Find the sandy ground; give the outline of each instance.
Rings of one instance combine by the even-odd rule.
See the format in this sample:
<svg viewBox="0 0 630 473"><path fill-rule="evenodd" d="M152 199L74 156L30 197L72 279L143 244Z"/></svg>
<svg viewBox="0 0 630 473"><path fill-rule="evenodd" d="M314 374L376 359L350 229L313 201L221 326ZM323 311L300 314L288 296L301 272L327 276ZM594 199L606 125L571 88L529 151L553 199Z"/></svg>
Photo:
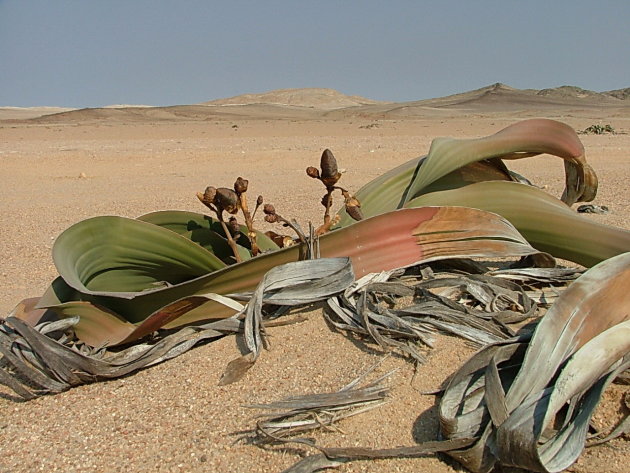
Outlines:
<svg viewBox="0 0 630 473"><path fill-rule="evenodd" d="M427 152L432 139L439 136L476 137L492 133L528 114L473 114L457 117L441 113L431 118L392 119L344 118L333 120L249 120L245 118L175 122L150 122L22 123L0 122L0 313L7 313L20 299L41 294L56 275L50 252L55 237L69 225L91 216L112 214L134 217L160 208L204 211L194 195L208 185L229 186L239 174L250 180L251 195L261 193L284 215L296 216L301 222L321 220L321 186L303 173L306 166L317 164L323 148L331 148L347 172L343 183L352 190L396 165ZM383 356L378 349L331 330L322 319L320 307L307 309L308 320L296 325L269 329L272 346L239 384L221 387L216 384L227 363L239 354L233 337L194 349L181 357L123 379L80 387L65 393L25 403L16 402L7 389L0 390L0 472L62 471L67 472L160 472L243 471L278 472L296 462L307 451L299 446L264 450L239 440L239 432L253 427L256 412L242 406L254 402L268 402L288 395L337 390ZM321 445L383 447L405 445L435 438L438 426L433 397L420 393L434 389L472 354L472 350L456 339L440 335L428 363L417 369L400 357L388 357L377 373L396 368L389 405L340 423L341 432L321 432L314 436ZM630 115L609 116L592 110L587 113L561 116L547 113L580 130L594 123L610 123L623 134L601 136L583 135L587 156L601 179L596 204L608 205L612 213L587 217L630 229ZM570 470L577 472L628 472L630 445L627 437L587 451ZM352 463L338 469L342 472L445 472L462 471L455 463L438 456L418 459ZM560 159L535 158L510 165L558 196L563 186L563 168ZM601 422L621 408L613 402L597 416Z"/></svg>

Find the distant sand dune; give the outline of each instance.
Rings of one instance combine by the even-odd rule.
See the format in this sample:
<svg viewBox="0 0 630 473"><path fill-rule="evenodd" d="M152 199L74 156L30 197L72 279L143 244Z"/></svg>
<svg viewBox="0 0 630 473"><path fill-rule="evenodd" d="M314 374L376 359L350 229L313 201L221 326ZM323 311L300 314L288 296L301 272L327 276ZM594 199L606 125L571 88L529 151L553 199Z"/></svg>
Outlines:
<svg viewBox="0 0 630 473"><path fill-rule="evenodd" d="M323 110L329 110L366 105L378 104L387 102L373 100L358 96L349 96L337 91L333 89L321 88L303 88L301 89L280 89L258 94L246 94L228 98L215 100L202 103L205 105L235 105L268 104L293 106L313 108Z"/></svg>
<svg viewBox="0 0 630 473"><path fill-rule="evenodd" d="M0 120L6 120L10 119L25 120L45 115L75 110L71 108L55 107L0 107Z"/></svg>
<svg viewBox="0 0 630 473"><path fill-rule="evenodd" d="M240 118L259 119L328 119L358 117L376 119L448 117L466 114L481 114L504 113L535 114L590 113L604 109L610 114L630 114L630 88L604 92L595 92L573 86L565 86L540 90L530 89L518 89L499 83L475 90L433 99L397 103L372 100L358 96L349 96L332 89L316 88L294 89L281 89L259 94L248 94L191 105L160 107L137 105L113 105L101 108L73 109L46 107L23 109L12 107L0 108L0 120L31 120L35 123L69 123L103 121L116 122L141 122L229 120Z"/></svg>

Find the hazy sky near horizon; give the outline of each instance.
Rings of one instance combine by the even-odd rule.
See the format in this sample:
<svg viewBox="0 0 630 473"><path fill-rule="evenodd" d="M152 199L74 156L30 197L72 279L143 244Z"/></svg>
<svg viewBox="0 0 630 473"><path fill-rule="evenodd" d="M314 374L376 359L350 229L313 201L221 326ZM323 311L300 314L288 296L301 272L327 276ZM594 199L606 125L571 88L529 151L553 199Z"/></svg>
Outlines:
<svg viewBox="0 0 630 473"><path fill-rule="evenodd" d="M630 87L630 0L538 0L332 1L302 2L283 0L252 1L171 0L0 0L0 106L43 106L94 107L116 104L170 105L195 103L246 93L254 93L283 88L322 87L379 100L404 101L437 97L502 82L517 88L543 88L570 84L599 91Z"/></svg>

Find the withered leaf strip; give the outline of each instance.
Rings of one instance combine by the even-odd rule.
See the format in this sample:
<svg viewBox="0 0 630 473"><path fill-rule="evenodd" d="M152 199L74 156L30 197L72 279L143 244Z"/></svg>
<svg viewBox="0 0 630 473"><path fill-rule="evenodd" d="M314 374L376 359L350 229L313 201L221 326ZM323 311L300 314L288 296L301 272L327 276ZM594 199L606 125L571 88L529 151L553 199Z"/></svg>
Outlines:
<svg viewBox="0 0 630 473"><path fill-rule="evenodd" d="M453 377L439 405L441 429L446 438L477 437L477 443L468 449L449 453L473 472L486 472L496 464L543 472L558 472L570 466L578 457L584 447L589 421L604 389L616 376L630 366L630 290L630 253L625 253L598 264L575 281L558 299L538 325L530 341L526 336L486 347L465 364ZM488 369L495 365L499 376L488 377ZM500 417L492 413L505 411ZM495 403L501 398L501 407Z"/></svg>

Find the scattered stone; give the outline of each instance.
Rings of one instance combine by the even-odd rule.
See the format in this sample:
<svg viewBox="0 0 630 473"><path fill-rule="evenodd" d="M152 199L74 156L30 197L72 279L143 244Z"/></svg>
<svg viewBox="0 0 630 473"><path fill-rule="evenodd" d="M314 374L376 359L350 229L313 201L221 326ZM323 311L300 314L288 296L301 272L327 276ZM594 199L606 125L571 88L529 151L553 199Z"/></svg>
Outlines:
<svg viewBox="0 0 630 473"><path fill-rule="evenodd" d="M580 213L604 214L605 214L609 213L609 209L607 206L603 205L602 206L590 204L584 204L586 205L581 205L577 208L577 212Z"/></svg>

